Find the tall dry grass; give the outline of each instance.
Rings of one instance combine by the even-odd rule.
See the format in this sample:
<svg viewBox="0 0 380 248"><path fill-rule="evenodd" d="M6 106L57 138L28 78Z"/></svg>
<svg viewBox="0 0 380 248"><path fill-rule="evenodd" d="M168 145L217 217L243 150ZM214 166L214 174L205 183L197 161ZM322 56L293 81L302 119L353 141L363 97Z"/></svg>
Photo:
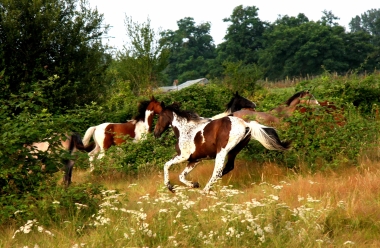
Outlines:
<svg viewBox="0 0 380 248"><path fill-rule="evenodd" d="M351 247L380 247L380 196L379 191L380 163L363 158L359 167L347 167L332 171L319 172L312 174L305 170L297 173L272 163L261 165L245 161L237 161L235 169L218 182L214 189L214 194L204 195L197 189L180 188L175 194L169 192L163 185L162 171L153 169L135 176L128 176L116 172L106 175L94 176L85 171L75 171L73 178L75 185L91 181L105 185L109 190L105 192L101 210L87 223L78 224L73 220L65 224L63 229L52 226L48 227L38 227L38 223L29 224L30 232L25 233L17 226L12 226L0 231L1 247L177 247ZM211 175L213 168L213 161L203 161L188 177L204 186ZM179 165L172 168L170 178L173 184L181 185L177 177L184 165Z"/></svg>

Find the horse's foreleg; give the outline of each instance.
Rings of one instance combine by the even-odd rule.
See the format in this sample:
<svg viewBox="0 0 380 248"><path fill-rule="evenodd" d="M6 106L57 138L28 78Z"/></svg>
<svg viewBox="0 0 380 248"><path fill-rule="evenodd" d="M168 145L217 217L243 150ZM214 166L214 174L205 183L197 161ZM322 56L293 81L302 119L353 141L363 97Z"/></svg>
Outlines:
<svg viewBox="0 0 380 248"><path fill-rule="evenodd" d="M174 188L173 187L170 183L169 178L169 169L171 166L171 165L183 162L187 160L187 159L182 156L175 156L174 158L165 163L164 168L164 183L171 192L174 192Z"/></svg>
<svg viewBox="0 0 380 248"><path fill-rule="evenodd" d="M199 162L200 161L191 161L193 162L189 162L185 169L183 171L179 176L180 181L189 187L195 188L199 188L199 183L197 182L193 182L186 180L186 175L190 173L196 166Z"/></svg>
<svg viewBox="0 0 380 248"><path fill-rule="evenodd" d="M223 170L226 153L225 149L222 149L217 155L215 159L215 165L214 170L212 176L208 182L203 190L205 192L209 192L209 191L213 184L217 182L218 179L222 177L222 172Z"/></svg>

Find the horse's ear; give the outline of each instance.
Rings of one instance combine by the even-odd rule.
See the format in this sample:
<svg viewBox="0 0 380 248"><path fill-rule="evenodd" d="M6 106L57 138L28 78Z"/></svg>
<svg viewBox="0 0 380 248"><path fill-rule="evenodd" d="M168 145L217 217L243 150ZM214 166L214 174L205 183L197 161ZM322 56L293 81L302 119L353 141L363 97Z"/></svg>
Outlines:
<svg viewBox="0 0 380 248"><path fill-rule="evenodd" d="M161 105L162 106L160 107L165 108L165 104L162 100Z"/></svg>
<svg viewBox="0 0 380 248"><path fill-rule="evenodd" d="M155 101L155 97L152 95L150 99L151 101Z"/></svg>
<svg viewBox="0 0 380 248"><path fill-rule="evenodd" d="M239 96L238 90L237 92L236 90L235 96Z"/></svg>

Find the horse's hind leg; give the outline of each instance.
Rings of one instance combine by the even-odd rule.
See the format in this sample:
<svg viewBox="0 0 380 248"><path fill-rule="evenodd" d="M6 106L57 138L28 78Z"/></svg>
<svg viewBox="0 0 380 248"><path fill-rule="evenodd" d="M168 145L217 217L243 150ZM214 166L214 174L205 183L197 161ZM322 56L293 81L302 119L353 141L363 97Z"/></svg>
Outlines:
<svg viewBox="0 0 380 248"><path fill-rule="evenodd" d="M190 173L196 166L199 162L200 161L192 161L190 162L189 162L185 169L183 171L179 176L179 180L183 183L189 187L195 188L199 188L199 183L197 182L193 182L186 180L186 175Z"/></svg>
<svg viewBox="0 0 380 248"><path fill-rule="evenodd" d="M228 159L226 164L223 170L222 175L222 176L226 174L234 169L234 162L237 155L249 142L250 140L250 136L248 136L243 140L228 153L227 157Z"/></svg>
<svg viewBox="0 0 380 248"><path fill-rule="evenodd" d="M63 178L64 184L66 187L70 185L71 183L72 176L72 172L74 164L74 161L73 160L69 160L66 164L64 170L64 176Z"/></svg>
<svg viewBox="0 0 380 248"><path fill-rule="evenodd" d="M90 152L88 153L90 165L90 171L92 172L94 169L93 160L94 162L95 155L99 152L100 148L97 144L96 144L95 148Z"/></svg>

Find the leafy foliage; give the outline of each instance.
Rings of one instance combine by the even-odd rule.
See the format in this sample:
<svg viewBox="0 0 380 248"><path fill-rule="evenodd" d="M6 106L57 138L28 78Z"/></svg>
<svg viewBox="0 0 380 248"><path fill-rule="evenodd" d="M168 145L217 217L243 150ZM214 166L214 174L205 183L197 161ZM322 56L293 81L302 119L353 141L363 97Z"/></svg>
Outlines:
<svg viewBox="0 0 380 248"><path fill-rule="evenodd" d="M210 83L206 85L194 85L190 87L183 89L179 91L173 91L168 94L162 95L160 96L160 100L166 104L170 104L174 102L178 102L181 103L181 109L192 110L196 112L201 116L206 117L210 117L225 111L226 104L230 101L233 96L234 92L224 85ZM240 92L242 96L244 94Z"/></svg>
<svg viewBox="0 0 380 248"><path fill-rule="evenodd" d="M243 65L242 61L234 63L235 62L226 62L223 64L225 67L224 75L225 75L224 83L230 88L235 91L243 92L244 90L248 90L254 93L257 86L257 81L262 77L263 73L261 69L255 64Z"/></svg>
<svg viewBox="0 0 380 248"><path fill-rule="evenodd" d="M169 50L166 45L158 42L158 34L151 28L149 19L144 23L140 24L135 22L130 18L126 17L125 24L128 36L130 40L129 47L125 46L125 50L118 53L117 57L117 61L114 62L116 70L118 74L117 76L118 80L129 81L130 88L134 94L141 94L145 92L150 92L161 83L162 79L161 73L168 66Z"/></svg>
<svg viewBox="0 0 380 248"><path fill-rule="evenodd" d="M162 31L161 36L160 43L169 47L170 53L169 64L165 71L169 81L169 84L175 80L182 82L193 79L206 77L208 73L209 68L208 64L215 58L215 46L212 38L210 35L211 24L207 22L199 25L195 25L194 18L187 17L177 21L178 30L174 31L170 30Z"/></svg>
<svg viewBox="0 0 380 248"><path fill-rule="evenodd" d="M83 105L95 99L100 101L105 88L105 83L102 79L102 75L107 67L110 57L105 53L106 49L101 43L101 37L107 30L107 26L102 27L103 16L88 8L85 0L77 4L78 0L66 0L62 1L54 0L41 1L37 0L24 0L18 1L4 0L0 5L0 67L4 72L3 78L0 82L0 98L7 99L13 94L32 92L33 83L42 80L46 80L49 76L58 75L58 79L46 89L46 100L51 102L54 111L73 108L75 104Z"/></svg>
<svg viewBox="0 0 380 248"><path fill-rule="evenodd" d="M343 56L345 50L344 35L344 29L340 26L329 26L322 22L317 22L307 21L304 15L300 15L295 19L287 16L283 17L286 20L278 19L272 29L268 30L265 34L266 40L265 48L260 53L259 65L265 69L266 75L272 80L288 77L306 76L307 74L314 75L322 73L323 69L339 72L346 71L348 67ZM298 22L298 26L293 24Z"/></svg>
<svg viewBox="0 0 380 248"><path fill-rule="evenodd" d="M258 17L258 11L259 9L254 6L250 6L244 7L241 4L233 9L231 16L223 19L224 22L228 22L232 23L228 27L224 39L226 40L218 46L218 61L229 61L233 62L242 61L246 64L258 63L258 51L263 48L264 38L263 36L264 32L268 26L268 23L261 21Z"/></svg>

